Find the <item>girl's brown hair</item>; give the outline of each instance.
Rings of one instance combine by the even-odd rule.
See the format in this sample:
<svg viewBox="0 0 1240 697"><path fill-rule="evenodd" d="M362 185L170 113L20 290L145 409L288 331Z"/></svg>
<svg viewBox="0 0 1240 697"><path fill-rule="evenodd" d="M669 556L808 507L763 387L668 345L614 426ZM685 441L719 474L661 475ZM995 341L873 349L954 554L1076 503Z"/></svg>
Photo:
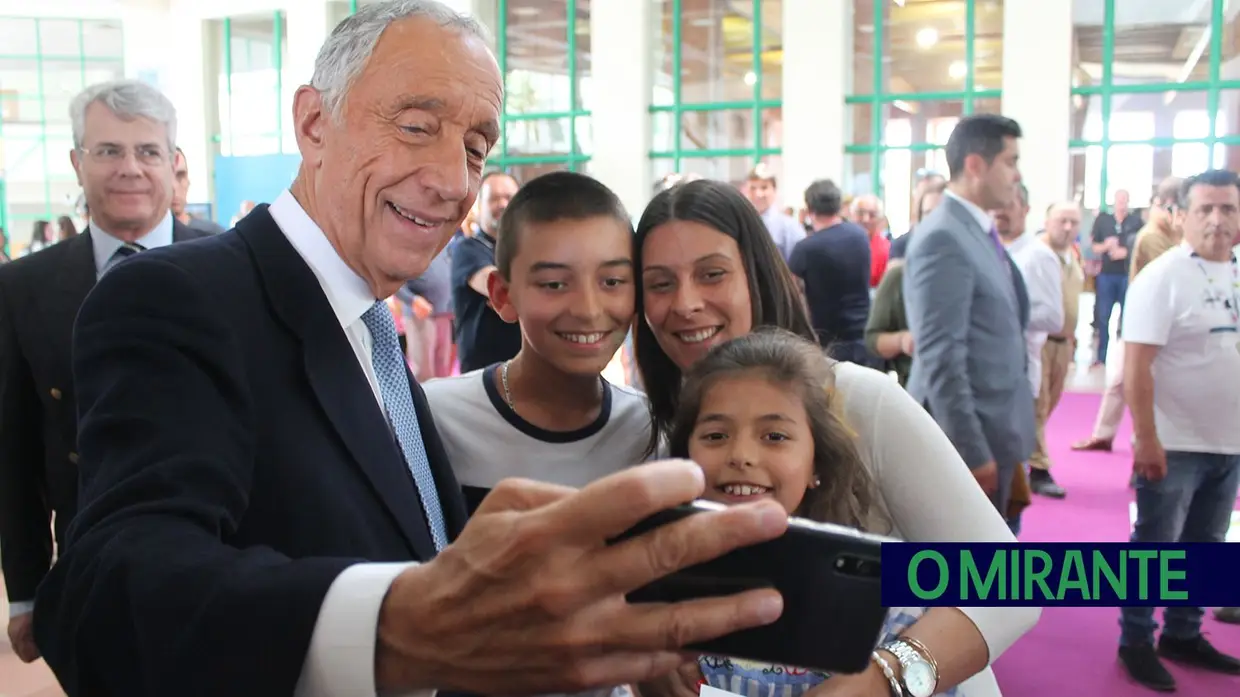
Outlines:
<svg viewBox="0 0 1240 697"><path fill-rule="evenodd" d="M856 435L841 418L835 398L833 371L835 363L824 357L818 345L790 332L774 328L762 328L714 348L688 371L669 437L670 455L687 459L690 440L696 425L705 392L719 380L743 374L755 374L796 391L805 406L814 447L813 470L820 484L807 491L795 515L821 522L835 523L856 528L864 527L875 498L873 482L857 448Z"/></svg>

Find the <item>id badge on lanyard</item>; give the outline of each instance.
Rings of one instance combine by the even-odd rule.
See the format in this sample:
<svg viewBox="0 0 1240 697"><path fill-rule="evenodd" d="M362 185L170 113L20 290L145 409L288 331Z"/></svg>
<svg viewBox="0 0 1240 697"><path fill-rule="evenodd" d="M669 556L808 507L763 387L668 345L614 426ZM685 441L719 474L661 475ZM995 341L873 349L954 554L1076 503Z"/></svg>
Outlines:
<svg viewBox="0 0 1240 697"><path fill-rule="evenodd" d="M1230 279L1224 282L1231 286L1224 289L1224 294L1222 299L1229 323L1211 329L1211 333L1217 335L1220 343L1224 349L1230 346L1240 353L1240 264L1233 254L1230 265L1231 269ZM1206 276L1209 284L1209 276L1204 265L1198 257L1198 266Z"/></svg>

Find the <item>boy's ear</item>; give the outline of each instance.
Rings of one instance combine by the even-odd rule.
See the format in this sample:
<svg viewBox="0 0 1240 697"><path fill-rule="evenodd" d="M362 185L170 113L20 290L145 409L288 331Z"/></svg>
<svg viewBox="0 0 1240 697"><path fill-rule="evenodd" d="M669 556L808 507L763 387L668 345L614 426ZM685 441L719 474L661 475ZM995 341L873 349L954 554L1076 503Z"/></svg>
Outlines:
<svg viewBox="0 0 1240 697"><path fill-rule="evenodd" d="M490 305L505 322L512 324L518 323L518 317L516 309L511 302L508 284L502 279L498 270L493 268L487 279L487 286Z"/></svg>

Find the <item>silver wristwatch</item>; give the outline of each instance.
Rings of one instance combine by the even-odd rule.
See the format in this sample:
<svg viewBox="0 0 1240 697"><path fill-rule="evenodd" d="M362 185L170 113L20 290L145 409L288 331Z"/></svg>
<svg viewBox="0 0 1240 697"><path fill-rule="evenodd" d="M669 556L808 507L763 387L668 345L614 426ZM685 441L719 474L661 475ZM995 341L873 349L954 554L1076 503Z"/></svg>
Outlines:
<svg viewBox="0 0 1240 697"><path fill-rule="evenodd" d="M901 679L905 692L911 697L931 697L935 692L938 682L938 674L936 662L925 652L904 639L897 639L880 647L894 656L901 665Z"/></svg>

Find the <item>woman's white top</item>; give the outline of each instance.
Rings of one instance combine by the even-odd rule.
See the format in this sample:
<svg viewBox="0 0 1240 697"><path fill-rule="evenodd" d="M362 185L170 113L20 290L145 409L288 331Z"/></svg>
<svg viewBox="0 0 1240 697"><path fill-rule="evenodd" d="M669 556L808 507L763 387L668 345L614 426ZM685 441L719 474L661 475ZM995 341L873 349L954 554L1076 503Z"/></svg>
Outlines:
<svg viewBox="0 0 1240 697"><path fill-rule="evenodd" d="M888 375L850 363L837 363L834 368L836 398L849 427L857 434L860 455L875 482L879 494L876 508L866 526L866 530L913 542L979 542L1014 543L1016 538L971 474L960 455L927 411ZM1038 622L1040 608L1017 607L959 608L972 620L987 643L991 663ZM960 693L969 697L998 697L1001 693L990 667L961 684Z"/></svg>

